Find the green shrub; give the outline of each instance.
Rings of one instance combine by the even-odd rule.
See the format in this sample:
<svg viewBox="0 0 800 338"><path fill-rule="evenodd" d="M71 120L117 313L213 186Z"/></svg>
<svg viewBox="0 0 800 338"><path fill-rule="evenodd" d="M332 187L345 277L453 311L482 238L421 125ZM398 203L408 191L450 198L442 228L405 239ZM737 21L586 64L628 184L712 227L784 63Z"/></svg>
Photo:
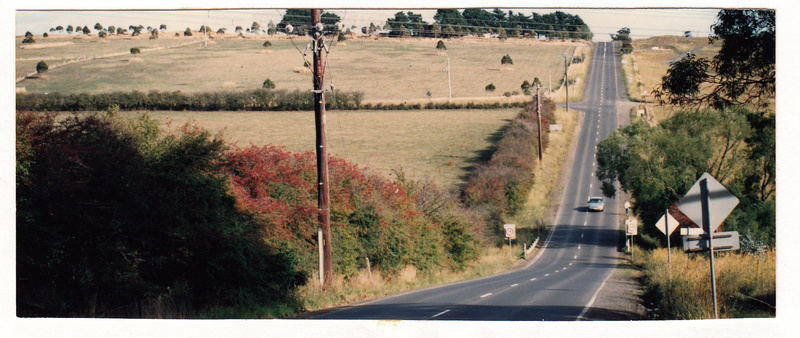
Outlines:
<svg viewBox="0 0 800 338"><path fill-rule="evenodd" d="M491 83L485 87L485 91L490 91L492 92L496 90L496 88L494 84Z"/></svg>
<svg viewBox="0 0 800 338"><path fill-rule="evenodd" d="M262 88L267 89L273 89L276 87L273 81L272 81L268 78L263 82L262 87Z"/></svg>
<svg viewBox="0 0 800 338"><path fill-rule="evenodd" d="M511 59L510 55L507 54L501 58L501 63L502 65L507 64L513 64L513 60Z"/></svg>
<svg viewBox="0 0 800 338"><path fill-rule="evenodd" d="M49 68L45 61L39 61L36 66L36 72L38 73L42 73L46 72Z"/></svg>
<svg viewBox="0 0 800 338"><path fill-rule="evenodd" d="M443 50L447 50L445 43L441 40L438 40L436 47L436 49Z"/></svg>

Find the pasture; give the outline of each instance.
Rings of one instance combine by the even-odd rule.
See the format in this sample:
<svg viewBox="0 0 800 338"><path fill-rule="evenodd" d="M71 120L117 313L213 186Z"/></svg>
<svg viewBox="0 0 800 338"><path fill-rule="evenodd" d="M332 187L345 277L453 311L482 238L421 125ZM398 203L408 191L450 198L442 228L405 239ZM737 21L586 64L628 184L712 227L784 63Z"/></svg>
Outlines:
<svg viewBox="0 0 800 338"><path fill-rule="evenodd" d="M452 190L463 182L461 178L467 168L491 146L490 138L519 113L520 108L490 110L421 110L399 111L329 111L327 115L328 149L330 155L344 158L363 167L368 167L390 178L391 170L402 168L409 179L418 180L430 179L438 185ZM147 113L175 128L186 123L192 123L213 132L221 132L224 139L241 147L271 144L284 146L287 150L295 152L313 151L315 141L314 112L155 112Z"/></svg>
<svg viewBox="0 0 800 338"><path fill-rule="evenodd" d="M16 39L16 77L21 78L33 71L40 60L46 61L51 69L38 79L23 79L16 86L31 92L89 93L138 90L146 92L151 90L193 92L260 88L265 79L273 80L277 89L308 90L312 83L311 75L303 67L305 61L311 62L312 54L302 55L311 38L305 37L284 38L265 35L243 38L230 34L213 35L204 48L201 37L176 37L164 32L160 38L151 40L146 37L115 36L104 38L69 35L56 35L46 38L38 37L35 44L23 45L20 38ZM531 82L538 77L545 88L551 83L555 88L563 77L563 54L590 56L590 45L586 42L552 41L547 42L528 39L509 39L505 41L472 37L444 40L448 50L436 50L437 38L399 39L358 37L343 42L325 41L329 46L324 88L363 92L365 102L441 99L448 97L448 74L445 70L450 59L450 84L453 98L501 98L505 92L520 92L523 81ZM514 64L500 65L503 55L510 55ZM133 56L128 52L137 46L143 53ZM491 83L497 88L494 92L485 91L485 87ZM273 46L263 47L264 41L270 41ZM579 71L569 76L580 78Z"/></svg>

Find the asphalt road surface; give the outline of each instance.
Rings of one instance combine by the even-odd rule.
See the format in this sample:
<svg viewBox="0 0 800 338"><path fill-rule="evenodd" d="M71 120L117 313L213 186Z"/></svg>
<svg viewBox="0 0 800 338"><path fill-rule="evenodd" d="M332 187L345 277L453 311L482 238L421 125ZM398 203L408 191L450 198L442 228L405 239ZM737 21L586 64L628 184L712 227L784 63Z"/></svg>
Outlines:
<svg viewBox="0 0 800 338"><path fill-rule="evenodd" d="M591 306L605 281L620 261L617 248L620 201L606 198L605 212L589 212L587 206L588 196L601 196L599 181L595 178L596 162L595 156L597 143L617 128L617 104L621 97L621 77L618 73L619 58L611 42L597 44L592 60L583 102L571 104L569 108L584 111L582 128L578 136L574 157L553 229L535 258L523 268L497 275L415 291L353 306L339 308L310 317L314 319L442 320L519 321L568 321L581 320Z"/></svg>

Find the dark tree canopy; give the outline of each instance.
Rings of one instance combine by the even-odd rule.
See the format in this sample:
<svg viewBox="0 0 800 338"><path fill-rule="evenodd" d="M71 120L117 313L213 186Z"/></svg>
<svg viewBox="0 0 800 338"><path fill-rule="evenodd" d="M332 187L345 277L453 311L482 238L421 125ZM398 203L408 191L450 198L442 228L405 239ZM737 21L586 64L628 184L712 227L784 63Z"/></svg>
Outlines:
<svg viewBox="0 0 800 338"><path fill-rule="evenodd" d="M717 22L712 26L713 34L709 39L710 43L721 41L721 49L713 59L697 58L691 54L671 64L666 76L662 77L662 85L655 93L657 99L664 103L702 107L707 106L718 108L734 105L742 105L758 109L766 107L775 97L775 12L770 10L723 10L719 12ZM710 89L706 92L702 90L706 85Z"/></svg>

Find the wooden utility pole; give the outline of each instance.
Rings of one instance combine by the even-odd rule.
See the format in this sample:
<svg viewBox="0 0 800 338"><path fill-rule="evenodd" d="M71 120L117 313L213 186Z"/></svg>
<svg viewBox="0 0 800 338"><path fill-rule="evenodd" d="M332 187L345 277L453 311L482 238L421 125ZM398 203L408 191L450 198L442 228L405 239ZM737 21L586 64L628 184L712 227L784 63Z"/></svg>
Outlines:
<svg viewBox="0 0 800 338"><path fill-rule="evenodd" d="M540 88L537 84L536 89L536 113L537 117L538 137L538 155L540 163L542 162L542 135L541 120L541 116L540 91L539 93Z"/></svg>
<svg viewBox="0 0 800 338"><path fill-rule="evenodd" d="M330 202L329 189L328 158L326 132L325 103L323 86L324 70L322 57L324 48L323 31L321 20L321 10L312 8L311 12L313 59L313 68L314 72L313 79L315 115L318 186L319 223L322 230L323 250L323 264L324 286L330 285L333 276L332 265L332 254L330 220Z"/></svg>
<svg viewBox="0 0 800 338"><path fill-rule="evenodd" d="M569 108L569 104L568 85L569 87L568 80L568 58L566 52L564 56L565 62L565 76L564 80L566 97L566 109L568 112Z"/></svg>

